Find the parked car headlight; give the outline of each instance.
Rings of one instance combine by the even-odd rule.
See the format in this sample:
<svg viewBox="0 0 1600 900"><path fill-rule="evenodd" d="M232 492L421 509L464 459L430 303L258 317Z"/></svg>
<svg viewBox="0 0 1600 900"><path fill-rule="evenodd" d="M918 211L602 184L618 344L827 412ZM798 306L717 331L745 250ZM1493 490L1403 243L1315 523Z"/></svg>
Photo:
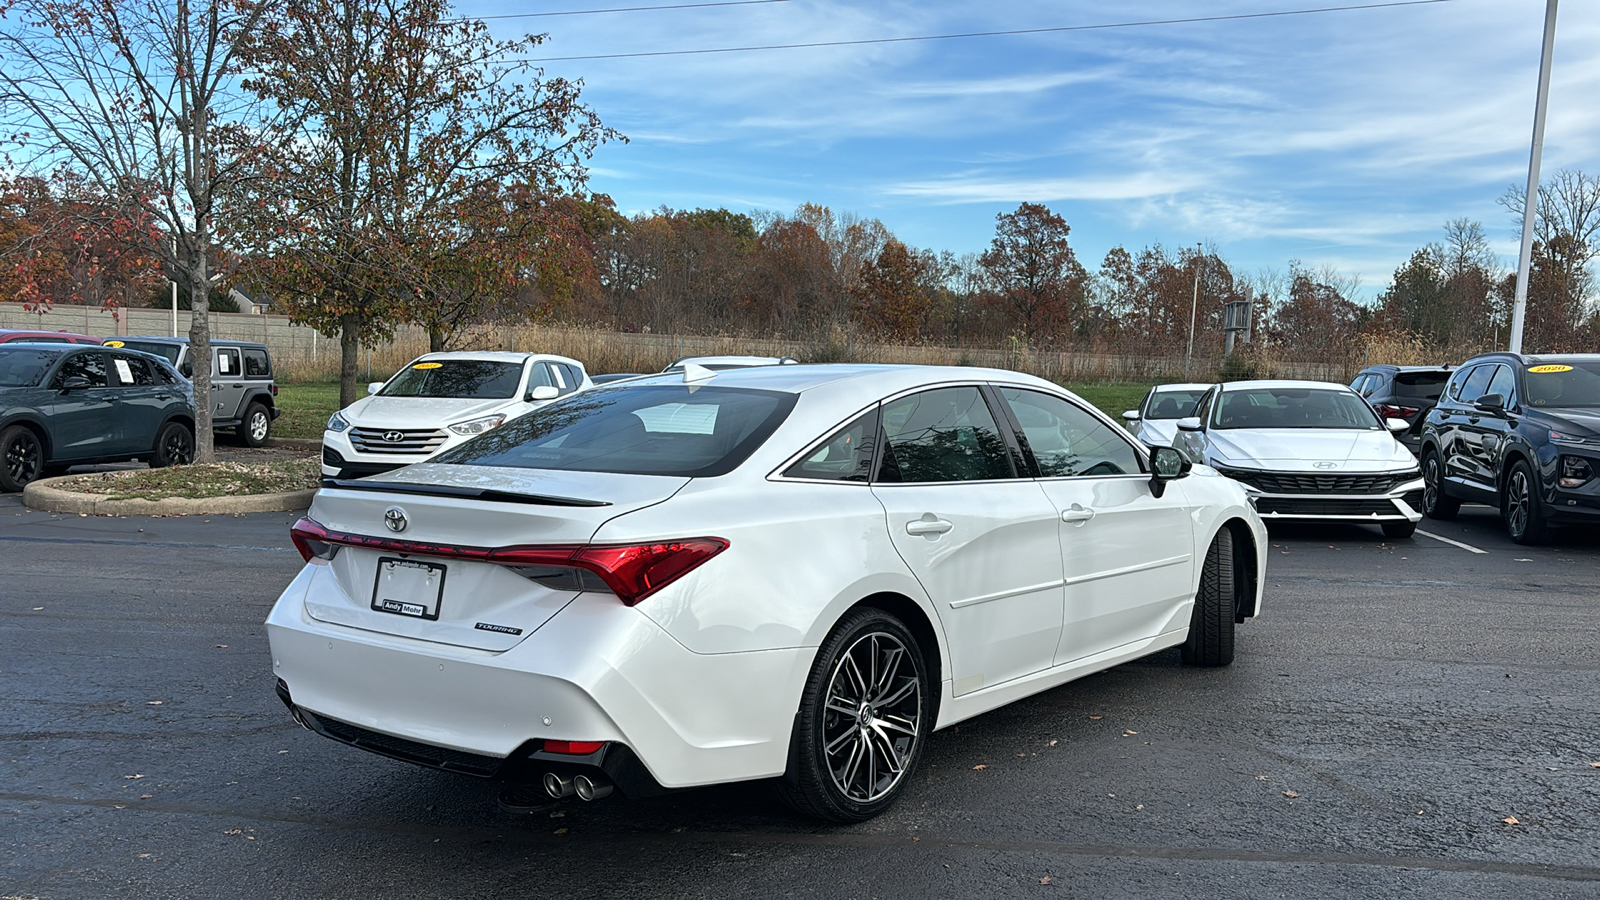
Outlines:
<svg viewBox="0 0 1600 900"><path fill-rule="evenodd" d="M1549 436L1552 441L1564 443L1581 444L1594 442L1595 439L1552 430L1549 432Z"/></svg>
<svg viewBox="0 0 1600 900"><path fill-rule="evenodd" d="M450 430L460 435L477 435L488 431L502 424L506 417L502 413L470 420L450 425Z"/></svg>
<svg viewBox="0 0 1600 900"><path fill-rule="evenodd" d="M1593 471L1588 461L1579 457L1561 456L1561 472L1559 480L1560 486L1564 488L1575 488L1581 486L1593 477Z"/></svg>
<svg viewBox="0 0 1600 900"><path fill-rule="evenodd" d="M335 412L330 417L325 427L326 430L338 433L346 431L350 426L347 420L343 418L340 413Z"/></svg>

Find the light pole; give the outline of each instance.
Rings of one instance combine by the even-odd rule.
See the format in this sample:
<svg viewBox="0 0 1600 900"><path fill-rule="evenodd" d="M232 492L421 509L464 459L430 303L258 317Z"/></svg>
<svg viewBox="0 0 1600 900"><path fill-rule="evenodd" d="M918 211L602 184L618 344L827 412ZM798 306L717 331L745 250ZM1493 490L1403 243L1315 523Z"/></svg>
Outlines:
<svg viewBox="0 0 1600 900"><path fill-rule="evenodd" d="M1528 288L1531 272L1531 251L1538 198L1540 164L1549 88L1558 0L1547 0L1545 23L1529 170L1528 183L1524 199L1524 215L1509 350L1515 353L1522 352L1522 345Z"/></svg>
<svg viewBox="0 0 1600 900"><path fill-rule="evenodd" d="M172 239L174 269L174 276L171 281L171 326L173 338L178 336L178 324L177 320L178 304L178 284L176 280L177 268L177 243L175 235Z"/></svg>

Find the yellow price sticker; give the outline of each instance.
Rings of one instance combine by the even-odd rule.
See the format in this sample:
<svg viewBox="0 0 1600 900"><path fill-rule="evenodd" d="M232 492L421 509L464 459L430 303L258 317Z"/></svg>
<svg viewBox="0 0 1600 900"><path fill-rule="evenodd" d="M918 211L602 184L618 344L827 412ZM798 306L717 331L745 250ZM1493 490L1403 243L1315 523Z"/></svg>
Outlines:
<svg viewBox="0 0 1600 900"><path fill-rule="evenodd" d="M125 346L124 342L116 340L105 341L105 346L116 348L121 348Z"/></svg>
<svg viewBox="0 0 1600 900"><path fill-rule="evenodd" d="M1573 367L1569 365L1561 365L1552 364L1535 366L1528 369L1529 373L1555 373L1572 371Z"/></svg>
<svg viewBox="0 0 1600 900"><path fill-rule="evenodd" d="M440 368L442 367L442 363L434 362L423 362L412 365L412 368L419 370L428 370Z"/></svg>

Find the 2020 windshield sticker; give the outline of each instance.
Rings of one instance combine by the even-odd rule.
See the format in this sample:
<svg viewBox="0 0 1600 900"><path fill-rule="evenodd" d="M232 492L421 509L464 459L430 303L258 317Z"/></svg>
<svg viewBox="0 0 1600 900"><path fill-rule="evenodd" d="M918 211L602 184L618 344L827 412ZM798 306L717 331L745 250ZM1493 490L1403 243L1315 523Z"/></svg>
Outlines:
<svg viewBox="0 0 1600 900"><path fill-rule="evenodd" d="M421 362L413 365L412 368L418 370L428 370L442 368L442 363L434 362Z"/></svg>
<svg viewBox="0 0 1600 900"><path fill-rule="evenodd" d="M1573 367L1569 365L1564 365L1551 364L1547 365L1541 365L1532 367L1527 370L1528 372L1541 374L1548 373L1555 373L1572 371Z"/></svg>

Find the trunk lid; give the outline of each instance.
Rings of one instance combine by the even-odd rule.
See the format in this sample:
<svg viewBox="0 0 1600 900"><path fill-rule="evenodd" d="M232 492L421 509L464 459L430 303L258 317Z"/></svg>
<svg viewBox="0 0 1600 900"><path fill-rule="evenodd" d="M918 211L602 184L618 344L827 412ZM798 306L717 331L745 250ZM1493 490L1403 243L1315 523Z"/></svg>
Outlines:
<svg viewBox="0 0 1600 900"><path fill-rule="evenodd" d="M306 608L312 618L381 633L491 651L507 650L536 630L584 590L607 590L598 578L579 569L547 566L509 566L430 553L428 547L495 548L522 545L584 545L607 520L666 500L689 482L687 478L425 464L321 490L308 515L330 531L398 542L396 549L342 545L328 564L331 581L319 580L307 595Z"/></svg>

